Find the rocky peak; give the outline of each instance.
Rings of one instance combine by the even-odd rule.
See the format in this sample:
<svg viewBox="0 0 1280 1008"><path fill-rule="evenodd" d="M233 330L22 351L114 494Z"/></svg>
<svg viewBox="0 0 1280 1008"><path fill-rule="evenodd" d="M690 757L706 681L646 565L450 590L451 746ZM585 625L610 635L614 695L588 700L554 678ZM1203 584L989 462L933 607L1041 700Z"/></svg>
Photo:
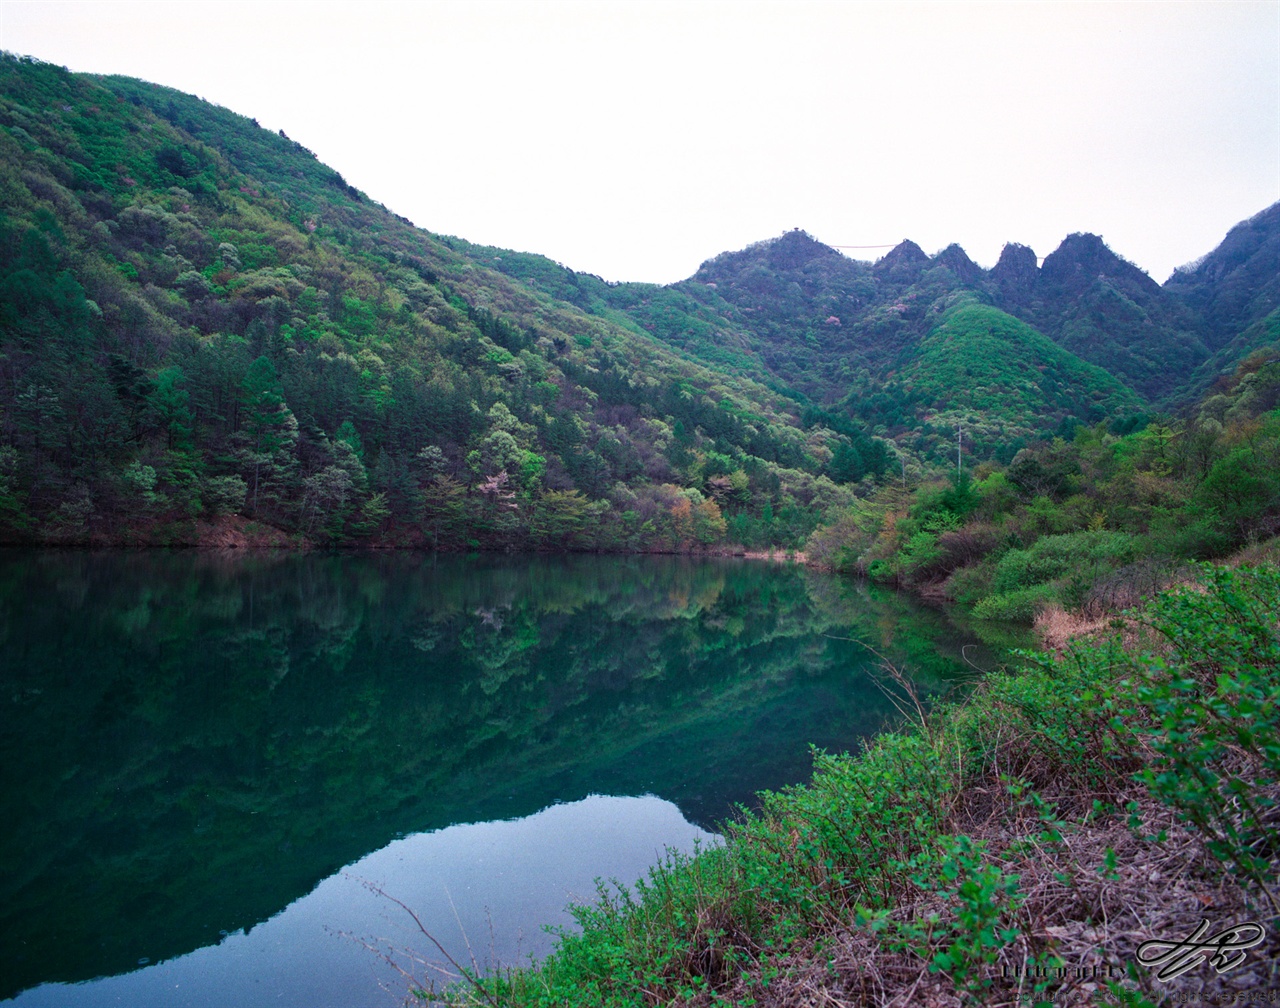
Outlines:
<svg viewBox="0 0 1280 1008"><path fill-rule="evenodd" d="M814 259L830 255L840 255L836 250L817 241L799 228L785 233L767 244L766 249L766 262L771 268L783 270L798 269Z"/></svg>
<svg viewBox="0 0 1280 1008"><path fill-rule="evenodd" d="M1007 243L1003 248L998 261L990 272L989 277L1006 297L1019 301L1025 300L1033 290L1039 273L1036 254L1030 247L1015 243Z"/></svg>
<svg viewBox="0 0 1280 1008"><path fill-rule="evenodd" d="M927 254L913 241L904 240L875 263L873 268L877 274L897 282L910 282L915 280L931 261Z"/></svg>
<svg viewBox="0 0 1280 1008"><path fill-rule="evenodd" d="M976 284L982 281L986 274L981 268L971 260L961 246L953 242L933 258L934 263L948 268L963 284Z"/></svg>
<svg viewBox="0 0 1280 1008"><path fill-rule="evenodd" d="M1103 276L1133 285L1145 292L1158 291L1159 286L1139 268L1118 256L1108 247L1100 236L1089 233L1076 233L1066 237L1057 249L1045 259L1041 272L1042 281L1074 291L1081 291L1092 285L1096 277Z"/></svg>

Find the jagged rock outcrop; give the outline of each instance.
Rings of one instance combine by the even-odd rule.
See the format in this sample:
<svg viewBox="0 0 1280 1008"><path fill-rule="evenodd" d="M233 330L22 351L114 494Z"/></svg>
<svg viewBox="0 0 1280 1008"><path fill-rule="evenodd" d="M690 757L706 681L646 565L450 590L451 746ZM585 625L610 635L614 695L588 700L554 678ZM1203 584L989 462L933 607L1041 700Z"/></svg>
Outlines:
<svg viewBox="0 0 1280 1008"><path fill-rule="evenodd" d="M912 240L904 240L874 264L873 271L880 277L895 283L913 283L931 263L929 256Z"/></svg>
<svg viewBox="0 0 1280 1008"><path fill-rule="evenodd" d="M766 261L770 267L783 270L798 269L815 259L826 256L839 256L838 251L817 241L804 231L798 229L785 233L767 245Z"/></svg>
<svg viewBox="0 0 1280 1008"><path fill-rule="evenodd" d="M1034 252L1021 246L1007 246L991 276L997 291L997 304L1028 322L1085 360L1104 368L1153 402L1175 393L1189 374L1210 356L1195 316L1169 297L1143 270L1114 253L1097 234L1077 233L1068 236L1033 275Z"/></svg>
<svg viewBox="0 0 1280 1008"><path fill-rule="evenodd" d="M962 283L975 286L983 281L986 276L986 272L969 258L963 248L956 243L952 243L936 255L932 260L934 264L946 267Z"/></svg>
<svg viewBox="0 0 1280 1008"><path fill-rule="evenodd" d="M1060 291L1081 294L1088 290L1098 278L1105 277L1137 293L1144 293L1149 297L1159 297L1160 286L1138 267L1117 255L1106 245L1100 236L1089 233L1076 233L1066 237L1056 250L1045 258L1039 277L1043 286L1056 288Z"/></svg>
<svg viewBox="0 0 1280 1008"><path fill-rule="evenodd" d="M1007 307L1028 304L1032 296L1039 274L1038 259L1031 247L1015 243L1008 243L1003 248L999 259L988 275Z"/></svg>

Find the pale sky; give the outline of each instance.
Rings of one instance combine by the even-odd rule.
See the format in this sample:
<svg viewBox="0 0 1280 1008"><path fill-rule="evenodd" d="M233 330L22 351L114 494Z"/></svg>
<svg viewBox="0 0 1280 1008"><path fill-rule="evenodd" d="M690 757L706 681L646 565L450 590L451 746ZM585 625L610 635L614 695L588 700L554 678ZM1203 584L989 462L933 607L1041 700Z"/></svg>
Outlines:
<svg viewBox="0 0 1280 1008"><path fill-rule="evenodd" d="M188 91L288 133L374 199L431 231L547 256L605 279L671 282L689 276L704 259L799 226L830 245L872 246L910 238L932 253L955 240L987 267L1007 240L1029 245L1044 257L1070 232L1090 230L1157 279L1215 247L1231 226L1280 199L1280 2L927 3L505 2L132 2L0 0L0 48L84 71L130 75ZM847 252L873 260L883 249Z"/></svg>

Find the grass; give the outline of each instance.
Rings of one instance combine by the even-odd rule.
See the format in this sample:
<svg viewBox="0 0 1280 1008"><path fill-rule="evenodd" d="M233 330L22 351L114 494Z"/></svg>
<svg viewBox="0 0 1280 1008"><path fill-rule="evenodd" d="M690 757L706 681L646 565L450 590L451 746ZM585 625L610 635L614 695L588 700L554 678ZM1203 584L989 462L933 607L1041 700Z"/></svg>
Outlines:
<svg viewBox="0 0 1280 1008"><path fill-rule="evenodd" d="M1069 644L1060 655L1023 653L1019 670L987 675L966 700L939 704L849 756L817 752L810 783L762 795L759 808L727 826L724 846L687 856L672 854L633 890L601 887L597 903L573 910L581 931L562 934L557 949L534 969L510 970L442 990L415 987L420 1004L638 1008L649 1006L1160 1004L1193 990L1201 999L1280 989L1280 913L1274 881L1280 874L1280 637L1280 572L1273 567L1205 568L1191 584L1166 592L1103 639ZM1206 965L1164 984L1137 963L1137 946L1146 939L1186 937L1205 918L1217 929L1246 920L1261 921L1270 935L1238 968L1219 975Z"/></svg>

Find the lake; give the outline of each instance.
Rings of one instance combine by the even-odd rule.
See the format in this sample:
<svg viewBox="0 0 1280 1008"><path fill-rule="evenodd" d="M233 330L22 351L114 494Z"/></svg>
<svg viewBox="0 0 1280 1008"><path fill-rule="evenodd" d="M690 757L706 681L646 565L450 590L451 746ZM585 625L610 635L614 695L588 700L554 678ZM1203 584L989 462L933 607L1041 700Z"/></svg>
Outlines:
<svg viewBox="0 0 1280 1008"><path fill-rule="evenodd" d="M397 553L310 555L148 552L0 552L0 703L0 998L28 1006L399 1004L406 985L393 965L422 972L412 953L444 962L396 900L410 907L456 960L482 968L524 962L552 947L546 926L571 926L565 903L592 898L597 878L631 884L663 853L717 843L716 826L756 793L807 779L811 747L852 750L894 714L871 674L879 661L865 643L936 693L994 660L943 612L859 583L790 565L741 559L461 556Z"/></svg>

